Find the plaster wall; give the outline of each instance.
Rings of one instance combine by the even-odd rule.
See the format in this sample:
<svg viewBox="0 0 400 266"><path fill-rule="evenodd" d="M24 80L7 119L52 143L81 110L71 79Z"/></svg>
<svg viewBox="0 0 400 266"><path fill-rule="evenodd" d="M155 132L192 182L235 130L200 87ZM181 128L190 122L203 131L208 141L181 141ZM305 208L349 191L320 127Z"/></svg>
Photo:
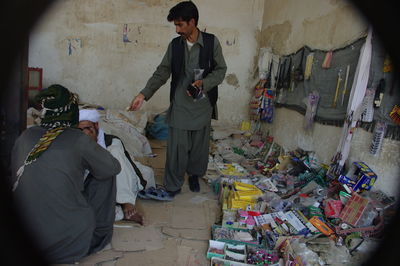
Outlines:
<svg viewBox="0 0 400 266"><path fill-rule="evenodd" d="M345 0L304 0L300 1L292 0L265 0L263 20L260 42L260 47L271 47L274 52L281 55L294 52L305 45L319 49L328 50L343 47L365 34L368 26L356 9ZM306 133L303 129L303 122L304 116L294 111L279 107L276 111L273 125L265 125L265 129L270 131L275 138L276 142L282 145L289 151L299 147L305 150L314 151L322 162L329 163L336 150L339 143L342 130L340 127L327 126L315 123L312 133ZM372 138L372 134L361 129L357 129L353 138L349 159L350 163L354 161L364 161L378 174L379 178L374 188L380 189L390 195L398 195L398 179L400 174L399 161L400 142L396 141L385 139L380 156L376 157L368 153Z"/></svg>
<svg viewBox="0 0 400 266"><path fill-rule="evenodd" d="M29 56L29 66L44 68L44 86L59 83L78 93L83 102L94 103L110 108L125 109L133 98L144 86L160 62L171 39L176 36L174 25L166 20L169 9L180 1L174 0L66 0L57 2L44 16L31 34ZM228 67L226 79L220 87L219 111L220 119L227 123L237 123L246 118L248 102L251 96L250 75L253 71L258 47L258 37L261 30L264 0L203 0L195 2L200 12L199 28L215 34L219 38ZM142 108L146 110L163 111L169 106L169 80Z"/></svg>
<svg viewBox="0 0 400 266"><path fill-rule="evenodd" d="M31 34L29 56L29 66L44 68L44 87L57 82L80 94L81 101L99 104L107 108L124 109L135 95L143 88L164 54L170 40L176 35L174 26L166 20L168 11L178 0L66 0L56 2L53 6L43 17ZM215 34L220 40L228 67L227 75L220 87L219 109L220 123L227 124L237 124L248 117L248 103L257 77L256 68L259 47L271 47L276 54L287 54L295 51L304 45L325 50L342 47L366 33L367 25L361 18L357 10L344 0L218 0L195 0L200 12L199 28ZM322 162L328 163L335 152L340 138L341 128L316 124L313 132L307 135L302 128L303 116L295 112L282 108L276 110L276 116L273 125L266 125L272 132L277 142L289 150L299 147L316 152ZM385 140L380 157L374 157L367 152L373 135L360 129L355 134L350 155L350 161L359 160L364 161L379 174L379 180L376 186L391 195L396 194L399 171L399 143L395 141ZM161 111L168 107L169 87L167 82L144 106L144 110Z"/></svg>

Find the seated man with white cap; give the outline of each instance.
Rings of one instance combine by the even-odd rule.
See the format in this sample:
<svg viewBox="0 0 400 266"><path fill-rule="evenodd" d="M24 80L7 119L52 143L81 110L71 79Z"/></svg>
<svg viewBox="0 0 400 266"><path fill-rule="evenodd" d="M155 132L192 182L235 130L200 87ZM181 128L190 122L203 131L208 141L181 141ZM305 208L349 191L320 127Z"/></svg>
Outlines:
<svg viewBox="0 0 400 266"><path fill-rule="evenodd" d="M143 225L143 217L136 209L135 204L138 193L145 188L147 183L150 185L154 185L154 175L148 173L147 169L143 169L148 167L141 165L140 166L143 171L135 164L126 150L122 142L118 137L104 133L104 132L99 126L100 115L97 110L91 109L83 109L79 111L79 123L78 128L82 130L85 134L89 136L101 146L109 151L121 164L121 171L116 178L116 185L117 189L116 198L117 203L115 220L128 220L137 222ZM146 174L145 178L141 173L142 172ZM121 211L122 206L123 216Z"/></svg>

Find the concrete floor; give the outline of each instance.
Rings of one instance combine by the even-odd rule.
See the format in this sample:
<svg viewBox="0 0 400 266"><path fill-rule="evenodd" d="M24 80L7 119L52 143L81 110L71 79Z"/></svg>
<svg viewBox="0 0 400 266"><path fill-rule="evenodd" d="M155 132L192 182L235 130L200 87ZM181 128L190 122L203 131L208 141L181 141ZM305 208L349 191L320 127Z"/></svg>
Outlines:
<svg viewBox="0 0 400 266"><path fill-rule="evenodd" d="M212 191L211 187L201 180L201 192L195 193L190 191L187 182L183 186L181 194L176 195L172 202L165 202L150 200L137 199L137 207L145 215L145 222L144 226L128 222L115 222L112 243L102 251L85 258L77 264L82 265L96 265L107 266L111 265L122 266L134 265L139 266L150 265L154 266L179 265L185 266L210 265L210 261L206 259L206 253L208 246L208 241L211 237L211 228L218 218L221 208L218 204L217 197ZM156 183L162 184L162 171L156 171Z"/></svg>

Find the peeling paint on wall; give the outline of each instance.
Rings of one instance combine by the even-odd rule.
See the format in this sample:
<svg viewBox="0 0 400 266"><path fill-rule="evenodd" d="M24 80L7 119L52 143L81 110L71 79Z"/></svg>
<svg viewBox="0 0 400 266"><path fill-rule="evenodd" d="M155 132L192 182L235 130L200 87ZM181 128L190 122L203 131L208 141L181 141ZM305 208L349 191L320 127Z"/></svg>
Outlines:
<svg viewBox="0 0 400 266"><path fill-rule="evenodd" d="M123 29L123 42L125 43L129 42L127 43L131 42L128 37L128 31L130 31L130 29L128 29L128 24L124 24Z"/></svg>
<svg viewBox="0 0 400 266"><path fill-rule="evenodd" d="M271 26L268 27L262 30L261 36L261 47L272 47L275 52L279 54L283 54L285 51L286 46L287 48L287 42L292 31L292 25L289 21L285 21L284 23Z"/></svg>
<svg viewBox="0 0 400 266"><path fill-rule="evenodd" d="M68 87L74 88L84 102L94 102L107 108L124 108L144 86L160 62L170 41L176 36L174 25L166 20L169 9L182 0L118 0L110 1L88 0L59 1L44 15L31 34L29 60L30 64L43 66L47 73L44 78L44 84L61 83ZM196 1L200 14L199 28L216 35L219 39L228 68L228 73L234 73L238 82L232 79L229 84L225 81L220 85L219 114L220 121L235 124L247 119L248 100L251 96L253 79L249 76L253 73L254 60L258 45L255 35L260 30L263 11L256 7L263 6L263 0L204 0ZM169 84L167 82L143 107L145 111L167 109L168 103ZM67 38L72 39L77 37L81 38L83 48L75 48L73 41L70 48ZM240 90L234 88L240 84Z"/></svg>
<svg viewBox="0 0 400 266"><path fill-rule="evenodd" d="M202 31L206 31L215 35L216 35L219 40L223 50L224 56L229 55L237 55L239 52L239 41L240 35L238 30L236 29L226 28L208 27L203 29L202 30Z"/></svg>
<svg viewBox="0 0 400 266"><path fill-rule="evenodd" d="M304 32L303 37L307 42L307 44L315 48L319 48L327 50L339 48L346 43L353 41L366 34L367 30L367 25L364 25L361 20L353 23L352 27L355 29L354 33L349 33L354 36L349 37L348 26L348 17L357 17L358 14L353 10L345 6L342 7L338 8L326 15L311 19L307 18L303 20L302 27Z"/></svg>
<svg viewBox="0 0 400 266"><path fill-rule="evenodd" d="M116 45L120 48L125 52L130 48L134 49L139 48L143 51L153 50L155 49L165 53L165 49L170 39L173 32L171 32L171 27L163 25L151 24L144 24L130 23L128 24L123 24L123 32L122 30L123 38L123 44L119 45L119 44Z"/></svg>
<svg viewBox="0 0 400 266"><path fill-rule="evenodd" d="M227 75L226 75L225 79L227 83L228 84L235 87L236 88L240 87L239 86L239 82L237 77L236 74L232 73Z"/></svg>
<svg viewBox="0 0 400 266"><path fill-rule="evenodd" d="M236 38L232 39L234 40L226 40L226 45L229 46L235 45L236 41Z"/></svg>
<svg viewBox="0 0 400 266"><path fill-rule="evenodd" d="M68 55L72 56L71 55L76 52L82 48L82 40L79 38L69 38L67 39L68 47L67 45L68 51Z"/></svg>

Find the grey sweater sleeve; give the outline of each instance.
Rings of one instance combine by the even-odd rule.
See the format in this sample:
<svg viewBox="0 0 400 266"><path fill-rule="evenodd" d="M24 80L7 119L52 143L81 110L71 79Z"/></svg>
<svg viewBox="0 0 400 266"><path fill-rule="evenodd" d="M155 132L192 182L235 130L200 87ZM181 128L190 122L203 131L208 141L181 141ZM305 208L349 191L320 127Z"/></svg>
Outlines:
<svg viewBox="0 0 400 266"><path fill-rule="evenodd" d="M93 176L97 179L106 179L116 175L121 171L121 167L119 162L109 152L87 136L83 135L84 136L80 137L76 145L79 145L79 148L82 155L83 163L86 169L88 169Z"/></svg>
<svg viewBox="0 0 400 266"><path fill-rule="evenodd" d="M148 101L159 88L166 83L169 78L171 74L171 67L172 47L172 43L170 43L166 52L161 62L155 71L152 76L148 81L145 87L141 92L145 97L145 100Z"/></svg>

